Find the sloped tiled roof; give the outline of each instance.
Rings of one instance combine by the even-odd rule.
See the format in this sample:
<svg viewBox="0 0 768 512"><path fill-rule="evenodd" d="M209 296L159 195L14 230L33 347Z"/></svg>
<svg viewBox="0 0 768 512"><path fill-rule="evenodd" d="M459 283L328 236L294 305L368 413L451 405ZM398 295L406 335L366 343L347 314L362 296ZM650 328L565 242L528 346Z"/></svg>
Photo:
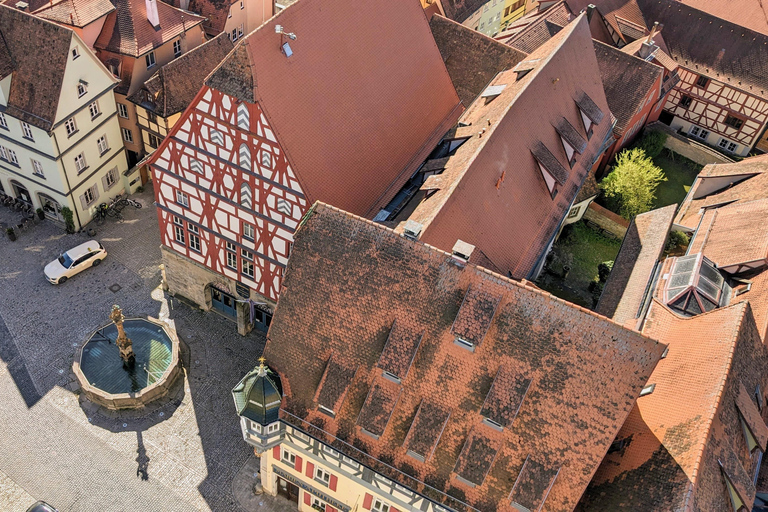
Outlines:
<svg viewBox="0 0 768 512"><path fill-rule="evenodd" d="M236 2L232 0L190 0L188 10L198 14L206 18L202 25L208 35L215 36L223 32L232 4ZM249 6L249 8L255 8L255 6Z"/></svg>
<svg viewBox="0 0 768 512"><path fill-rule="evenodd" d="M56 2L47 2L33 13L38 17L55 22L80 28L82 28L115 10L114 5L108 0L60 0ZM12 0L4 2L10 5Z"/></svg>
<svg viewBox="0 0 768 512"><path fill-rule="evenodd" d="M621 249L616 259L597 306L596 311L623 325L640 316L640 310L647 291L647 286L662 255L676 209L676 205L672 205L639 215L634 218L623 240Z"/></svg>
<svg viewBox="0 0 768 512"><path fill-rule="evenodd" d="M265 356L290 391L280 417L399 483L422 493L425 483L482 511L511 510L511 493L529 455L544 467L560 471L546 497L546 510L572 510L665 347L597 315L528 286L469 264L457 264L450 254L406 238L385 227L323 204L315 204L297 231L278 306L270 328ZM367 424L366 401L383 382L381 369L376 366L393 322L409 324L424 335L408 376L399 384L400 394L387 422L376 414L371 424L382 432L377 440L360 430ZM485 289L500 299L487 334L473 353L455 343L451 329L468 288ZM501 367L532 380L516 415L501 432L482 422L481 409ZM314 394L328 361L340 354L360 367L333 418L318 410ZM533 489L548 488L554 476L550 471L535 471L523 479L519 500L536 499ZM463 509L455 499L432 491L429 497ZM433 422L425 417L431 411L438 411ZM425 462L406 453L414 450ZM492 395L502 402L506 393ZM512 386L506 396L517 397Z"/></svg>
<svg viewBox="0 0 768 512"><path fill-rule="evenodd" d="M676 0L691 7L708 13L716 17L726 20L735 24L763 34L768 36L768 6L761 0Z"/></svg>
<svg viewBox="0 0 768 512"><path fill-rule="evenodd" d="M513 22L509 25L508 29L496 35L495 39L527 53L531 53L558 32L575 18L565 1L561 0L544 11L534 11L520 19Z"/></svg>
<svg viewBox="0 0 768 512"><path fill-rule="evenodd" d="M402 224L410 219L424 226L420 240L448 251L458 238L475 246L500 270L517 278L528 278L585 180L611 127L609 111L605 98L586 18L582 15L523 61L532 69L520 77L514 69L500 73L490 85L506 86L491 102L479 97L461 117L461 125L450 136L469 137L449 158L438 178L441 184L429 195L418 193L394 220ZM564 117L583 139L587 140L580 107L597 122L582 154L571 169L557 127ZM537 162L537 157L559 183L557 194L552 198Z"/></svg>
<svg viewBox="0 0 768 512"><path fill-rule="evenodd" d="M664 25L663 38L669 54L678 64L694 71L702 73L714 79L764 98L768 98L768 36L748 29L691 7L675 0L637 0L648 24L658 22Z"/></svg>
<svg viewBox="0 0 768 512"><path fill-rule="evenodd" d="M705 209L717 205L736 202L744 202L768 197L768 155L760 155L747 158L739 162L724 164L709 164L702 169L677 214L674 223L693 229L697 227ZM713 182L719 182L713 191L705 193Z"/></svg>
<svg viewBox="0 0 768 512"><path fill-rule="evenodd" d="M0 44L0 71L3 77L13 74L6 112L7 114L46 131L51 129L55 120L65 69L67 64L73 31L60 25L41 19L4 5L0 5L0 33L2 37Z"/></svg>
<svg viewBox="0 0 768 512"><path fill-rule="evenodd" d="M569 6L573 12L579 12L586 8L591 4L595 5L599 13L605 21L622 39L624 43L630 42L647 34L646 21L637 0L566 0Z"/></svg>
<svg viewBox="0 0 768 512"><path fill-rule="evenodd" d="M373 216L395 195L457 120L463 110L419 2L394 2L330 0L301 0L289 6L240 41L227 59L211 74L206 83L212 87L243 100L258 102L310 201L323 200L357 214ZM297 40L286 40L293 50L289 59L280 49L280 36L274 32L277 24L296 34Z"/></svg>
<svg viewBox="0 0 768 512"><path fill-rule="evenodd" d="M511 68L516 64L525 59L526 53L501 43L476 31L438 15L434 15L430 20L430 27L436 43L458 94L465 106L469 106L472 102L498 73Z"/></svg>
<svg viewBox="0 0 768 512"><path fill-rule="evenodd" d="M156 0L160 28L156 30L148 20L145 0L112 0L116 9L108 15L101 32L94 44L95 48L134 57L140 56L174 39L193 27L202 23L204 18L171 6L160 0Z"/></svg>
<svg viewBox="0 0 768 512"><path fill-rule="evenodd" d="M183 111L192 101L199 90L203 87L205 78L227 56L234 46L228 35L223 33L218 36L193 49L162 67L145 82L144 87L138 90L127 99L133 102L139 104L163 118Z"/></svg>
<svg viewBox="0 0 768 512"><path fill-rule="evenodd" d="M629 127L629 123L644 103L649 91L663 73L662 68L656 65L595 40L594 45L601 76L608 104L617 121L614 132L621 137Z"/></svg>

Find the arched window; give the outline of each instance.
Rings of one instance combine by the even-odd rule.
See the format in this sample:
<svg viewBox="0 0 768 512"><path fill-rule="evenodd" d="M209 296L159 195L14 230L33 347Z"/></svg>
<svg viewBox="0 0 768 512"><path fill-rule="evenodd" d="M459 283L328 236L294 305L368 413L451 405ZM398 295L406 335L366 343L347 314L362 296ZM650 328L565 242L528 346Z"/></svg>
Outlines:
<svg viewBox="0 0 768 512"><path fill-rule="evenodd" d="M263 167L270 168L271 170L272 164L272 160L271 155L270 153L266 151L262 151L261 159L261 163Z"/></svg>
<svg viewBox="0 0 768 512"><path fill-rule="evenodd" d="M251 171L251 154L248 145L244 143L240 145L238 153L239 166L244 168Z"/></svg>
<svg viewBox="0 0 768 512"><path fill-rule="evenodd" d="M240 195L240 204L245 208L252 209L252 191L249 184L247 182L243 182L241 186Z"/></svg>
<svg viewBox="0 0 768 512"><path fill-rule="evenodd" d="M237 124L239 128L246 130L250 130L249 113L246 103L239 103L237 110Z"/></svg>

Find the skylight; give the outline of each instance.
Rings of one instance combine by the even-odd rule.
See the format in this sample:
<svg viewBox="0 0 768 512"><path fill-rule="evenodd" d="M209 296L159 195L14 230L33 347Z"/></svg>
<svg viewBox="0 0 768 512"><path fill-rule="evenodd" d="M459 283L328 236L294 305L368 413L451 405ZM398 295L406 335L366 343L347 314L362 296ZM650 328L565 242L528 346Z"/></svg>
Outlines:
<svg viewBox="0 0 768 512"><path fill-rule="evenodd" d="M489 86L485 89L481 95L481 97L485 98L492 99L501 94L506 87L506 84L501 84L499 85L495 85Z"/></svg>
<svg viewBox="0 0 768 512"><path fill-rule="evenodd" d="M720 272L711 261L699 253L682 257L676 259L666 285L666 304L681 315L692 316L713 310L728 303L731 295L731 288Z"/></svg>

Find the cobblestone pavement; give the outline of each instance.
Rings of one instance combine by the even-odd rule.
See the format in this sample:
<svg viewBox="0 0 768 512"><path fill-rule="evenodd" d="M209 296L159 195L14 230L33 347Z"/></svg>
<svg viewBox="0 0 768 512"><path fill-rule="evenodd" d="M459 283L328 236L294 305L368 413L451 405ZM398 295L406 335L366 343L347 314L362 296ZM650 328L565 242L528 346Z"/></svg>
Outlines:
<svg viewBox="0 0 768 512"><path fill-rule="evenodd" d="M0 235L0 397L0 511L24 510L31 500L43 499L63 511L186 511L193 510L238 511L231 482L253 453L242 439L229 391L256 362L266 341L261 333L240 337L233 323L212 313L200 312L164 295L159 287L161 278L157 220L151 189L138 196L144 209L126 208L124 223L109 219L95 234L110 254L100 267L89 269L60 286L51 286L44 278L43 267L63 251L91 238L84 234L65 235L61 229L47 220L21 233L17 242ZM183 342L184 380L167 398L139 413L110 413L80 398L71 368L75 352L92 330L106 323L111 304L119 304L128 317L147 316L172 319ZM0 223L18 223L18 215L0 206ZM147 463L147 479L140 478L139 466Z"/></svg>

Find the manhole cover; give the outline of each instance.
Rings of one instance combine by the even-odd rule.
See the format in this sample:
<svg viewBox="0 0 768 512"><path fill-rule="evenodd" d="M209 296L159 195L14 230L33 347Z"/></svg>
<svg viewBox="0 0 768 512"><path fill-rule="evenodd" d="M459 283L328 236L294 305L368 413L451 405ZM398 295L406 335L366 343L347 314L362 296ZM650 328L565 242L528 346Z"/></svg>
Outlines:
<svg viewBox="0 0 768 512"><path fill-rule="evenodd" d="M109 285L109 290L113 292L113 293L117 293L122 287L118 284L114 284L110 286Z"/></svg>

